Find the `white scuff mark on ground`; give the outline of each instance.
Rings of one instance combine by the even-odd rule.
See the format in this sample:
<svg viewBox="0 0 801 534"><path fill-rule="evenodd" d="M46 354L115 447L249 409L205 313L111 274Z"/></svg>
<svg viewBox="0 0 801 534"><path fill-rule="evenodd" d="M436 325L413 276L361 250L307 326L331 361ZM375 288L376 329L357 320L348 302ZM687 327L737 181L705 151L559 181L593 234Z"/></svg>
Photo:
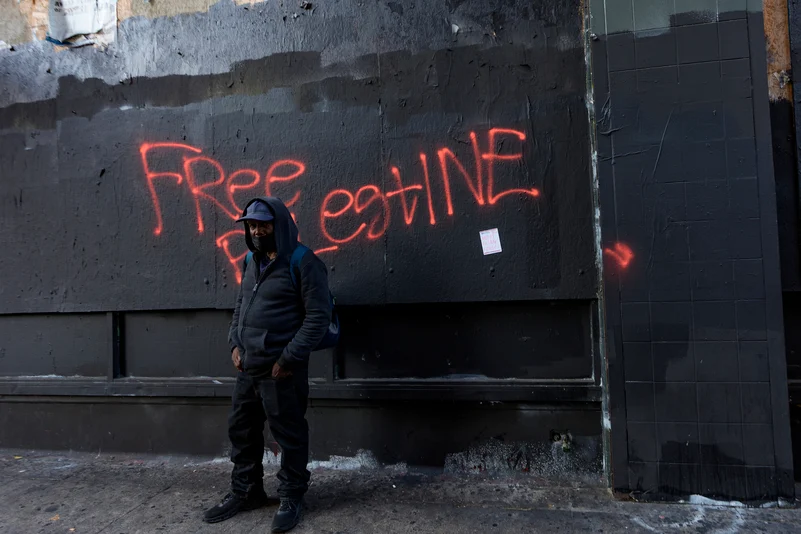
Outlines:
<svg viewBox="0 0 801 534"><path fill-rule="evenodd" d="M687 501L678 501L682 503L689 503L695 507L695 512L690 520L677 522L650 524L640 517L635 517L631 520L639 526L651 532L658 533L664 533L674 531L683 532L696 531L707 525L701 525L707 518L707 510L714 510L731 516L725 516L709 517L708 525L712 524L716 525L708 530L709 534L738 534L745 523L744 512L746 505L738 501L720 501L697 495L691 495ZM659 519L665 519L660 514Z"/></svg>
<svg viewBox="0 0 801 534"><path fill-rule="evenodd" d="M371 452L364 450L359 450L355 456L351 457L333 455L327 460L318 460L310 461L307 466L308 470L325 469L344 471L371 470L382 470L397 473L405 473L409 467L404 463L382 466ZM270 450L265 450L262 461L264 466L275 467L281 467L282 452L274 453ZM231 462L228 457L221 457L210 460L186 463L184 467L194 467L207 465L224 464Z"/></svg>
<svg viewBox="0 0 801 534"><path fill-rule="evenodd" d="M79 465L75 463L72 463L65 465L52 468L55 470L60 470L73 468L78 466Z"/></svg>
<svg viewBox="0 0 801 534"><path fill-rule="evenodd" d="M603 417L603 428L606 430L611 430L612 426L611 425L611 421L608 413L605 413Z"/></svg>
<svg viewBox="0 0 801 534"><path fill-rule="evenodd" d="M262 461L263 465L271 466L280 467L281 461L282 456L280 452L274 453L269 450L265 450Z"/></svg>
<svg viewBox="0 0 801 534"><path fill-rule="evenodd" d="M702 522L706 515L705 509L703 507L699 507L691 519L683 522L663 523L656 526L649 525L645 520L639 517L632 518L632 521L643 528L651 532L658 533L663 533L669 530L680 530L691 529L698 525Z"/></svg>
<svg viewBox="0 0 801 534"><path fill-rule="evenodd" d="M308 469L322 469L345 470L349 471L353 470L370 469L375 470L381 467L371 452L364 450L358 450L356 457L333 456L327 461L313 461L308 464Z"/></svg>
<svg viewBox="0 0 801 534"><path fill-rule="evenodd" d="M795 508L797 503L780 498L776 501L772 501L763 503L757 507L763 509L784 508Z"/></svg>
<svg viewBox="0 0 801 534"><path fill-rule="evenodd" d="M735 518L730 528L725 532L735 533L739 532L741 528L745 523L745 519L741 510L737 509L735 512Z"/></svg>
<svg viewBox="0 0 801 534"><path fill-rule="evenodd" d="M731 507L745 507L746 505L739 501L720 501L712 499L699 495L691 495L688 500L690 504L706 506Z"/></svg>
<svg viewBox="0 0 801 534"><path fill-rule="evenodd" d="M183 465L185 467L195 467L213 465L228 463L231 461L228 457L219 457L214 459L197 462L188 462Z"/></svg>

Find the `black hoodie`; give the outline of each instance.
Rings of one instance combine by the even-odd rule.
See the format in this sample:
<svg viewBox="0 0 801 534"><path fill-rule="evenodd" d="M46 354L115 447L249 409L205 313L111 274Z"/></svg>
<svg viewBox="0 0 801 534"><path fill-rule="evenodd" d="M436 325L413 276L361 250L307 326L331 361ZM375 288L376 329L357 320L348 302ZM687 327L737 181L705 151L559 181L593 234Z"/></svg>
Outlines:
<svg viewBox="0 0 801 534"><path fill-rule="evenodd" d="M248 226L245 221L245 237L248 248L254 252L253 260L248 262L242 281L229 331L230 348L238 347L241 351L244 369L254 374L268 374L275 362L289 369L299 365L307 365L310 352L315 348L327 331L331 317L331 309L326 265L311 251L306 253L299 265L299 289L295 289L290 278L290 258L298 243L298 229L287 208L279 199L270 197L252 199L247 206L260 199L268 205L274 216L274 228L278 257L261 273L262 255L255 249Z"/></svg>

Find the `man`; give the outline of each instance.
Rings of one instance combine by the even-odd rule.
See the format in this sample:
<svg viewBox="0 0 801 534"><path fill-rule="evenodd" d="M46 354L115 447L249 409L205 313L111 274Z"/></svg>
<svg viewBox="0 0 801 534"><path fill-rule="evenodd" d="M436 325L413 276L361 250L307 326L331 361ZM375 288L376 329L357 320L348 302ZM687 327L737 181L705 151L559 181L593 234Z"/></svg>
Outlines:
<svg viewBox="0 0 801 534"><path fill-rule="evenodd" d="M309 250L295 267L295 284L290 274L292 253L298 245L298 230L286 206L274 197L251 199L239 221L245 222L245 242L254 255L246 265L229 332L232 362L238 371L229 419L229 436L232 445L231 460L234 464L230 491L219 504L205 512L204 521L211 523L223 521L243 511L261 507L270 503L263 488L264 421L269 423L271 433L282 451L281 467L278 473L280 506L272 522L272 532L287 532L299 523L303 496L307 490L310 477L308 469L308 426L305 416L308 394L308 357L327 331L331 316L331 309L326 266Z"/></svg>

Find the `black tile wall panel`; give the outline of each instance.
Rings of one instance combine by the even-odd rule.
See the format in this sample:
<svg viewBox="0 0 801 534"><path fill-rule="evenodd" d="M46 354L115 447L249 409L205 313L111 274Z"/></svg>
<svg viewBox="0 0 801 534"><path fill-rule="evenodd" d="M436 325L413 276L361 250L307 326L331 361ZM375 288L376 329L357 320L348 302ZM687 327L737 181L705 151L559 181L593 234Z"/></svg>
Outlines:
<svg viewBox="0 0 801 534"><path fill-rule="evenodd" d="M606 36L594 41L593 51L603 246L627 245L634 255L625 266L605 258L607 332L617 341L610 371L624 376L611 378L613 474L615 490L642 493L640 498L663 499L683 498L692 493L737 500L769 500L793 494L786 475L789 458L777 414L777 391L788 385L770 362L783 359L783 345L775 340L784 328L774 317L782 297L775 290L779 275L774 181L771 162L763 153L770 148L770 128L758 111L767 101L764 61L753 53L765 54L761 14L747 14L745 0L606 1Z"/></svg>
<svg viewBox="0 0 801 534"><path fill-rule="evenodd" d="M696 376L696 366L693 348L691 344L685 341L667 342L653 343L653 374L655 382L691 382L695 380Z"/></svg>
<svg viewBox="0 0 801 534"><path fill-rule="evenodd" d="M733 365L733 362L738 362L738 344L734 342L693 342L698 382L737 382L740 378L740 371L737 365Z"/></svg>
<svg viewBox="0 0 801 534"><path fill-rule="evenodd" d="M658 460L662 462L671 463L700 463L700 451L698 429L698 425L693 423L657 423L658 447Z"/></svg>
<svg viewBox="0 0 801 534"><path fill-rule="evenodd" d="M632 357L625 359L625 380L630 381L654 382L654 377L652 343L644 342L646 343L624 343L623 347L626 354Z"/></svg>

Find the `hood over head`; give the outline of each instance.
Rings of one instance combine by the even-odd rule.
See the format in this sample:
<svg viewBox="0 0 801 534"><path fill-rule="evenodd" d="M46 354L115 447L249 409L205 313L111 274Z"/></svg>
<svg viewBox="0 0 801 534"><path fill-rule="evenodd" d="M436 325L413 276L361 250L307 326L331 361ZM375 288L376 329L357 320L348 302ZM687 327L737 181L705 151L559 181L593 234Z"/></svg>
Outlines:
<svg viewBox="0 0 801 534"><path fill-rule="evenodd" d="M273 221L277 255L289 257L298 245L298 229L286 205L279 199L275 197L259 197L251 199L243 210L243 217L246 215L248 207L256 201L262 201L268 206L274 217ZM246 220L244 224L246 243L250 251L257 252Z"/></svg>

